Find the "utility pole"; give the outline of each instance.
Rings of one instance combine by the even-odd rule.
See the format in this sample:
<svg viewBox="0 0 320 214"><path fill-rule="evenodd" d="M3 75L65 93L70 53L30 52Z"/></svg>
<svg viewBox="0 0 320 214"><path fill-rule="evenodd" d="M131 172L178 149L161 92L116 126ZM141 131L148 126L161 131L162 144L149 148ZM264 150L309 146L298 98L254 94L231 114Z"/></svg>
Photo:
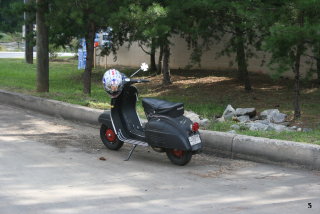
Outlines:
<svg viewBox="0 0 320 214"><path fill-rule="evenodd" d="M32 20L30 12L24 12L25 34L25 59L26 63L31 64L33 64L33 20ZM24 4L27 4L33 0L24 0Z"/></svg>

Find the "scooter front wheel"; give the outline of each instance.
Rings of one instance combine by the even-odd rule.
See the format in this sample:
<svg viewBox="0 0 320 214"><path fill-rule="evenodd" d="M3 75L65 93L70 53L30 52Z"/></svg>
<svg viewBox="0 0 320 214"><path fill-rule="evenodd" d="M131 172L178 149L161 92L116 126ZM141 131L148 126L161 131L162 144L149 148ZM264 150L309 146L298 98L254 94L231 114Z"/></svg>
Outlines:
<svg viewBox="0 0 320 214"><path fill-rule="evenodd" d="M166 152L167 156L172 163L178 165L182 166L185 165L191 160L192 156L192 151L188 151L173 149L166 149Z"/></svg>
<svg viewBox="0 0 320 214"><path fill-rule="evenodd" d="M100 129L100 137L103 143L108 149L113 150L118 150L123 146L123 142L118 139L113 129L110 128L103 124Z"/></svg>

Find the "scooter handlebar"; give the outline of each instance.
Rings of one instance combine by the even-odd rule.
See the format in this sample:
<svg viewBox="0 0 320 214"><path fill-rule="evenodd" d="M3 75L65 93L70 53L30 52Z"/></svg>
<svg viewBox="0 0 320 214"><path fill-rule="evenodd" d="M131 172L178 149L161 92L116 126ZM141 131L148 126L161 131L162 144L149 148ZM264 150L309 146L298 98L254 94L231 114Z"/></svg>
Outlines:
<svg viewBox="0 0 320 214"><path fill-rule="evenodd" d="M150 82L150 80L142 79L130 79L130 83L137 83Z"/></svg>

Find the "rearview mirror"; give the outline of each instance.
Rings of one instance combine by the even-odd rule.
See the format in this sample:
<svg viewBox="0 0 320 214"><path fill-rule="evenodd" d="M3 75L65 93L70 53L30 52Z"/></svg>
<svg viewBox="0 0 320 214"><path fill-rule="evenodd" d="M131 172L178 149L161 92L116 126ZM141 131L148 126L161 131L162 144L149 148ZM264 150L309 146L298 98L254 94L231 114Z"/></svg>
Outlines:
<svg viewBox="0 0 320 214"><path fill-rule="evenodd" d="M143 71L147 71L149 67L148 64L144 63L142 63L140 67L141 70Z"/></svg>

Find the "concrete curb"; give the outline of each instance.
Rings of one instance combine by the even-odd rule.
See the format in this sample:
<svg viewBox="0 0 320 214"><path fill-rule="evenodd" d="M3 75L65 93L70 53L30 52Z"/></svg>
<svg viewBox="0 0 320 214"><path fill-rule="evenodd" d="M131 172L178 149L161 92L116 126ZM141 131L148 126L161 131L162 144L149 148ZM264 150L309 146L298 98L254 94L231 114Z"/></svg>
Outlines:
<svg viewBox="0 0 320 214"><path fill-rule="evenodd" d="M320 146L316 145L296 142L265 138L234 134L213 131L201 130L201 136L204 142L205 149L210 149L218 153L226 155L229 157L250 160L258 162L301 166L310 169L320 170Z"/></svg>
<svg viewBox="0 0 320 214"><path fill-rule="evenodd" d="M98 119L99 115L104 111L102 110L94 109L78 105L70 104L64 102L36 97L7 91L3 90L0 90L0 103L3 103L20 107L40 112L49 115L61 117L65 119L77 121L97 125L98 123Z"/></svg>
<svg viewBox="0 0 320 214"><path fill-rule="evenodd" d="M255 137L239 135L234 138L233 143L233 153L234 157L249 159L259 161L267 160L273 162L288 163L310 167L312 169L320 169L320 146L316 145L279 140L264 138Z"/></svg>
<svg viewBox="0 0 320 214"><path fill-rule="evenodd" d="M238 158L260 162L269 163L296 165L312 169L320 170L320 146L316 145L294 142L279 140L256 137L212 131L200 130L201 137L204 143L204 150L211 150L228 156L232 158ZM83 122L95 125L98 125L98 117L104 111L90 108L47 99L0 90L0 102L36 111L50 115L56 116L71 120Z"/></svg>

